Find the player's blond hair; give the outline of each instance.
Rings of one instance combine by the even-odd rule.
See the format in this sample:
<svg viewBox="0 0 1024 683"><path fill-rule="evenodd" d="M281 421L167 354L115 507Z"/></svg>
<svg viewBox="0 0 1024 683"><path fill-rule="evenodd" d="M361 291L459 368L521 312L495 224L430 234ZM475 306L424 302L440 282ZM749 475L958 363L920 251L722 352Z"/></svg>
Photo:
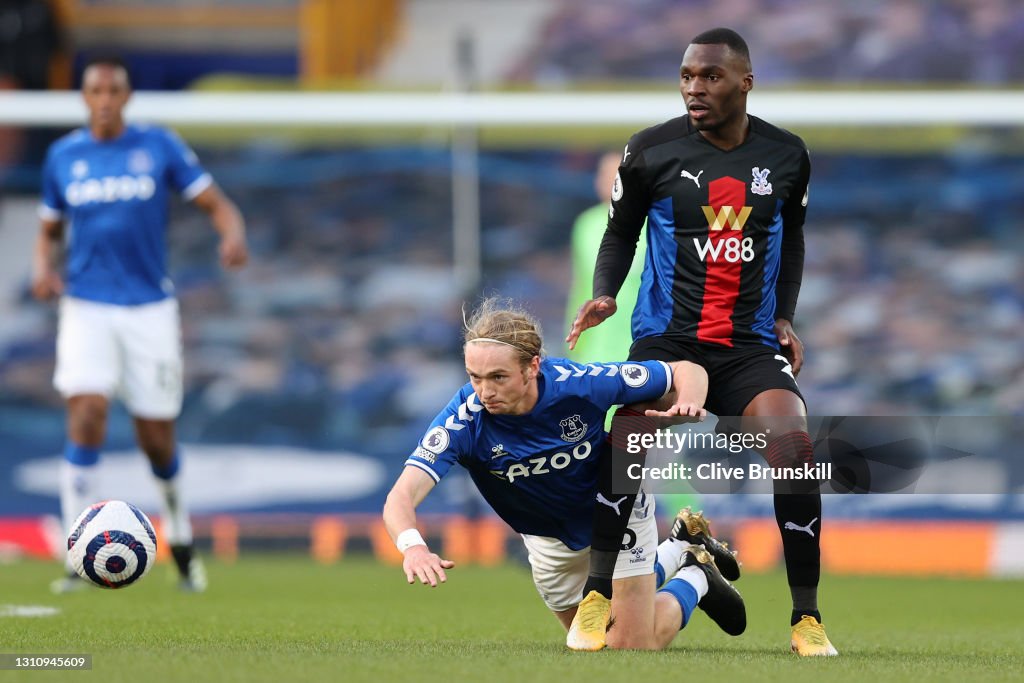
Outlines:
<svg viewBox="0 0 1024 683"><path fill-rule="evenodd" d="M515 349L522 366L530 363L534 357L543 356L543 341L539 322L531 315L510 300L492 297L484 300L468 319L463 310L463 318L465 330L464 340L467 345L474 342L503 344Z"/></svg>

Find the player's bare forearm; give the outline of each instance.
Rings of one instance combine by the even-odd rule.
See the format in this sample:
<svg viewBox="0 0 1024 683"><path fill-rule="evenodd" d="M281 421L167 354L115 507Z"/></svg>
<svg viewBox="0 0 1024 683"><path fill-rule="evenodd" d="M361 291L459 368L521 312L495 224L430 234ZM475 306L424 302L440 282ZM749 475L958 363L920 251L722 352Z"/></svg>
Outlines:
<svg viewBox="0 0 1024 683"><path fill-rule="evenodd" d="M445 570L454 567L454 562L448 561L431 552L416 530L416 520L415 509L433 487L435 481L423 472L413 467L406 467L402 474L388 495L384 508L383 515L385 526L392 539L403 553L403 567L408 583L412 584L418 579L422 584L434 587L447 581ZM407 548L409 535L416 538Z"/></svg>
<svg viewBox="0 0 1024 683"><path fill-rule="evenodd" d="M673 371L673 387L676 394L675 405L680 408L687 407L692 409L688 412L680 412L681 415L698 416L698 413L706 414L703 408L708 392L708 376L706 370L700 365L687 361L678 361L670 364Z"/></svg>
<svg viewBox="0 0 1024 683"><path fill-rule="evenodd" d="M221 236L220 257L223 266L230 269L240 268L248 262L248 252L244 219L234 203L224 197L224 201L219 204L217 211L211 215L211 220L215 228Z"/></svg>
<svg viewBox="0 0 1024 683"><path fill-rule="evenodd" d="M42 224L36 239L33 254L33 273L39 273L55 269L56 253L62 237L62 223L47 221Z"/></svg>
<svg viewBox="0 0 1024 683"><path fill-rule="evenodd" d="M383 510L383 521L392 541L396 541L400 533L407 529L416 528L417 522L415 511L416 506L409 492L405 490L399 490L397 484L388 495Z"/></svg>
<svg viewBox="0 0 1024 683"><path fill-rule="evenodd" d="M708 393L708 377L704 367L688 361L677 361L669 364L673 373L673 392L667 397L671 403L665 408L663 404L652 409L645 410L645 414L650 417L673 418L672 423L700 421L706 417L706 411L703 406Z"/></svg>
<svg viewBox="0 0 1024 683"><path fill-rule="evenodd" d="M248 262L248 250L246 240L246 229L243 216L235 204L215 185L211 185L193 200L210 218L212 225L221 237L219 251L221 263L225 268L234 269L240 268Z"/></svg>
<svg viewBox="0 0 1024 683"><path fill-rule="evenodd" d="M57 269L56 258L63 236L63 222L44 220L38 233L33 252L32 273L32 291L34 296L41 300L46 300L54 296L59 296L63 291L63 282Z"/></svg>

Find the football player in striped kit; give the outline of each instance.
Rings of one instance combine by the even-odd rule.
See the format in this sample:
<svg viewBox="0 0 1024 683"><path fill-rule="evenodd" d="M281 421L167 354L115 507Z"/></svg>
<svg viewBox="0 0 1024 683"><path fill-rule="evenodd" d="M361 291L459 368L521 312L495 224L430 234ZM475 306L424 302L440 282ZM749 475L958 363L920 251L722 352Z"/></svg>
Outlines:
<svg viewBox="0 0 1024 683"><path fill-rule="evenodd" d="M572 348L582 332L615 314L615 298L627 273L642 226L647 224L647 253L639 297L632 317L633 339L629 360L687 360L702 366L710 377L706 409L720 417L725 428L772 435L762 453L772 467L798 466L813 461L812 443L807 432L806 409L796 379L803 362L803 347L793 328L804 258L804 229L810 171L808 151L800 137L746 113L746 100L754 82L749 50L743 38L730 29L713 29L696 36L685 51L680 70L680 88L687 114L635 134L624 150L613 192L607 227L597 259L592 299L582 306L566 340ZM801 655L836 655L823 627L817 601L820 566L821 500L816 481L799 489L776 482L775 512L782 539L792 602L790 647ZM594 522L591 576L586 589L610 598L610 572L621 542L624 520L597 506ZM634 423L643 417L627 406L617 415ZM613 421L610 449L625 437ZM614 472L601 478L603 488L623 479ZM605 457L605 468L622 466L624 459ZM809 528L808 533L795 533L788 524ZM601 639L600 627L589 635Z"/></svg>

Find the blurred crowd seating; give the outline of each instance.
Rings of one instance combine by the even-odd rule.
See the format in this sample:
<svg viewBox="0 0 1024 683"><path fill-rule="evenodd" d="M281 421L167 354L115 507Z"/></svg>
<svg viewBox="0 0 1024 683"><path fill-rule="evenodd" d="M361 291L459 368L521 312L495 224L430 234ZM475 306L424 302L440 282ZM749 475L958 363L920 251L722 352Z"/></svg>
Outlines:
<svg viewBox="0 0 1024 683"><path fill-rule="evenodd" d="M812 0L637 0L627 3L616 0L558 0L559 8L553 12L532 47L508 76L514 81L535 81L557 87L567 82L630 79L670 79L677 71L686 42L704 29L723 25L739 31L750 45L757 82L770 84L799 82L885 82L1003 84L1024 80L1024 4L1016 0L837 0L829 3Z"/></svg>
<svg viewBox="0 0 1024 683"><path fill-rule="evenodd" d="M350 448L388 456L405 452L465 379L459 353L462 301L493 293L522 299L545 324L548 354L563 353L563 315L569 280L568 237L575 214L593 204L591 179L598 152L525 151L484 153L481 159L484 277L480 291L458 292L451 274L450 156L443 147L301 150L256 146L238 150L199 150L206 163L247 214L252 242L253 262L241 275L225 275L217 266L215 236L200 211L177 206L171 233L173 272L183 307L187 366L187 397L180 430L185 441L271 443ZM808 347L801 384L814 414L1024 414L1024 284L1019 216L1024 215L1024 169L1013 157L978 153L970 146L945 152L902 155L816 153L807 236L807 265L796 327ZM20 428L60 429L61 402L51 387L55 326L54 306L33 302L26 281L0 335L0 408L17 408Z"/></svg>

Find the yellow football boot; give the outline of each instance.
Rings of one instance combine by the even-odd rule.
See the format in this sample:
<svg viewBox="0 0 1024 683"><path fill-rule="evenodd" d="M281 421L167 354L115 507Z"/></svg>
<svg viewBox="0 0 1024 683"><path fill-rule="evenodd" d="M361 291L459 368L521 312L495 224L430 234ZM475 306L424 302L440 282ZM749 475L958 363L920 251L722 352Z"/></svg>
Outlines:
<svg viewBox="0 0 1024 683"><path fill-rule="evenodd" d="M596 591L591 591L579 605L577 611L567 635L566 642L567 647L573 650L588 651L596 651L605 647L607 629L610 616L611 601Z"/></svg>
<svg viewBox="0 0 1024 683"><path fill-rule="evenodd" d="M791 646L792 651L802 656L834 656L838 655L836 648L832 645L827 636L823 624L819 623L813 616L804 615L798 623L792 627Z"/></svg>

